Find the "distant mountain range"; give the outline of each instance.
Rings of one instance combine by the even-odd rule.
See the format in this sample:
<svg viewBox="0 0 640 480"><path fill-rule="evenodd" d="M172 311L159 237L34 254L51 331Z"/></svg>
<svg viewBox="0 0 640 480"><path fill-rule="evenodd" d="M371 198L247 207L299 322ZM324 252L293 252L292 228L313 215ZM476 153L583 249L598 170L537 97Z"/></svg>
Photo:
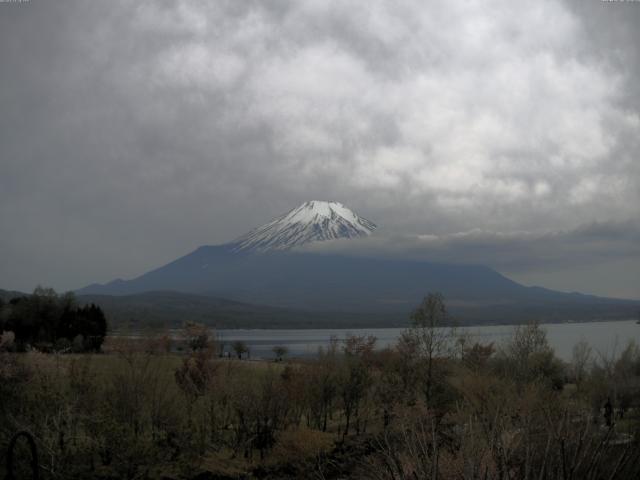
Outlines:
<svg viewBox="0 0 640 480"><path fill-rule="evenodd" d="M446 264L422 261L359 257L299 252L294 248L313 242L369 236L377 226L336 202L310 201L227 244L202 247L170 263L131 280L116 280L103 285L93 284L76 292L84 299L92 299L121 318L143 315L154 321L178 322L188 317L214 324L271 328L286 326L395 326L406 324L408 314L426 293L436 291L443 294L452 313L461 323L508 323L532 320L547 321L569 321L630 318L636 314L640 302L604 298L574 293L564 293L537 287L524 287L486 266Z"/></svg>

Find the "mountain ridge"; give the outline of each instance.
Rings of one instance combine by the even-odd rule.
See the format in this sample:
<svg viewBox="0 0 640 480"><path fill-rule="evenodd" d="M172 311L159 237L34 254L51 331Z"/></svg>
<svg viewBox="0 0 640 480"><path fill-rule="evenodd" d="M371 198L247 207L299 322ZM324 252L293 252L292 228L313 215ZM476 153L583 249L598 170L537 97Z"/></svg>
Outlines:
<svg viewBox="0 0 640 480"><path fill-rule="evenodd" d="M232 301L278 309L282 316L284 310L329 316L338 314L348 316L368 315L389 318L405 318L427 292L440 292L463 321L509 323L509 319L548 321L576 320L599 315L605 318L618 318L622 315L630 315L630 304L637 308L639 302L612 299L521 285L485 265L466 265L419 260L359 256L305 251L295 248L304 244L343 238L358 238L370 235L376 227L374 223L360 217L343 205L336 202L310 201L297 207L231 242L222 245L202 246L175 260L130 280L115 280L104 285L94 284L77 291L79 295L135 295L153 291L169 291L228 299Z"/></svg>
<svg viewBox="0 0 640 480"><path fill-rule="evenodd" d="M367 313L332 311L323 312L288 309L239 302L218 297L171 291L158 290L126 295L86 294L75 297L80 305L97 304L104 310L109 322L109 328L118 331L134 331L152 329L179 328L186 322L198 322L217 328L266 328L273 329L406 327L409 323L408 311L393 313ZM627 301L625 310L616 305L601 303L595 306L590 303L584 304L577 310L575 306L557 305L553 316L533 304L524 309L519 305L462 305L446 301L455 325L510 324L540 320L542 314L546 323L554 323L571 321L618 320L631 319L635 314L633 302ZM29 296L30 293L0 290L0 297L7 301L13 297Z"/></svg>
<svg viewBox="0 0 640 480"><path fill-rule="evenodd" d="M238 253L230 251L228 245L216 246L203 246L176 260L128 281L119 280L101 286L78 290L78 294L126 295L158 290L172 290L200 295L209 295L247 303L268 305L272 307L313 311L339 311L357 313L408 313L428 291L441 291L451 306L475 305L480 308L522 305L523 308L531 308L539 304L590 304L599 303L616 304L617 300L580 294L559 292L541 287L528 287L520 285L486 266L455 265L421 261L373 258L299 252Z"/></svg>

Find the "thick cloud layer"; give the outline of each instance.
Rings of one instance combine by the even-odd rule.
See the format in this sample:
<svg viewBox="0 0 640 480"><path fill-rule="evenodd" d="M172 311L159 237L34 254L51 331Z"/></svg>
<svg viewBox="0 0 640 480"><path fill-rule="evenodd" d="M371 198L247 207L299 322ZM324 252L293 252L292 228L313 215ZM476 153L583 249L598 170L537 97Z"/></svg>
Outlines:
<svg viewBox="0 0 640 480"><path fill-rule="evenodd" d="M476 230L440 235L398 235L374 236L363 239L316 243L305 246L300 250L317 253L412 259L446 263L490 265L513 278L527 283L540 284L553 288L625 298L637 298L640 279L640 225L635 222L614 223L609 222L583 225L571 230L536 233L523 231L503 232Z"/></svg>
<svg viewBox="0 0 640 480"><path fill-rule="evenodd" d="M381 225L380 238L429 234L456 249L457 232L485 232L486 254L472 260L515 272L525 280L545 268L551 274L537 278L554 287L572 288L571 268L590 264L623 281L597 278L577 286L596 293L640 296L640 287L626 287L630 267L638 265L638 251L622 247L614 234L569 266L560 252L572 251L576 237L548 232L579 232L583 225L629 225L640 220L640 91L638 85L640 4L617 2L505 1L419 2L281 0L268 2L125 1L95 2L34 0L19 4L0 4L0 162L1 281L4 288L30 288L38 281L65 289L118 276L132 276L198 246L226 241L307 199L337 199ZM504 238L519 238L525 232L527 249L500 251Z"/></svg>

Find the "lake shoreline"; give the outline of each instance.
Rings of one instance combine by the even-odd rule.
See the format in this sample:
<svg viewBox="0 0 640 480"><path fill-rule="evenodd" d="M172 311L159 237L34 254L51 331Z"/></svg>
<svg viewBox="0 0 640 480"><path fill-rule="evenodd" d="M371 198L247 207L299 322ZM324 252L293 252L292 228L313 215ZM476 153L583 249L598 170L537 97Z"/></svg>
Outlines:
<svg viewBox="0 0 640 480"><path fill-rule="evenodd" d="M341 342L348 336L352 335L376 337L376 349L392 348L401 334L406 330L406 327L364 328L284 329L213 329L224 355L232 350L231 346L233 342L245 342L251 353L251 357L270 359L274 358L273 347L285 346L288 351L287 358L309 358L317 356L319 349L327 347L332 337L336 337ZM598 355L605 356L622 349L631 339L640 344L640 327L634 319L613 321L597 321L550 323L540 324L546 333L549 342L562 360L570 360L575 343L586 341ZM510 339L518 325L510 324L462 326L456 328L458 334L465 334L472 343L493 344L498 347ZM179 340L182 334L180 328L161 331L140 331L110 335L112 339L125 338L136 340L143 340L164 335L173 340Z"/></svg>

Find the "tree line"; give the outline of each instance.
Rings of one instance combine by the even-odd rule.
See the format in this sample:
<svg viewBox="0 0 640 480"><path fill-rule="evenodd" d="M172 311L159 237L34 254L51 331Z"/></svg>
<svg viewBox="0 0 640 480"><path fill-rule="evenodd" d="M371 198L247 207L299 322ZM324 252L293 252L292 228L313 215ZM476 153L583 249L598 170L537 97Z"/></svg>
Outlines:
<svg viewBox="0 0 640 480"><path fill-rule="evenodd" d="M12 344L11 348L21 352L32 347L45 352L59 351L66 352L99 352L107 332L107 320L100 306L92 304L82 306L78 305L73 293L57 294L53 289L37 287L31 295L12 298L7 302L0 301L0 334L4 344Z"/></svg>

